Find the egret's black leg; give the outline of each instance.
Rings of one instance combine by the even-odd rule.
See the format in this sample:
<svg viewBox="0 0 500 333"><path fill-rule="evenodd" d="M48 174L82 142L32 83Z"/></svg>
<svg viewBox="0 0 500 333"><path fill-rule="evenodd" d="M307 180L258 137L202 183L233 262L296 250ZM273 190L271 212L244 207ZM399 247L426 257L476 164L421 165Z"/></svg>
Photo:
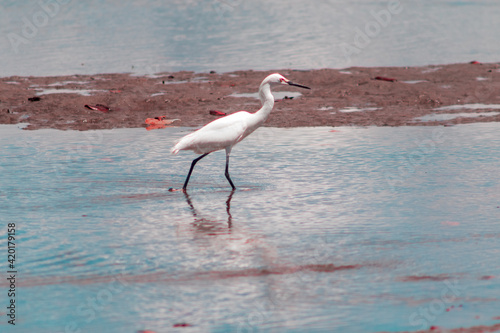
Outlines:
<svg viewBox="0 0 500 333"><path fill-rule="evenodd" d="M183 188L184 192L186 190L190 177L196 163L204 157L208 155L210 153L206 153L193 160L188 174L185 182Z"/></svg>
<svg viewBox="0 0 500 333"><path fill-rule="evenodd" d="M232 226L232 216L230 210L230 205L232 197L235 191L234 189L233 189L228 197L228 198L226 201L226 210L228 217L228 227L231 228Z"/></svg>
<svg viewBox="0 0 500 333"><path fill-rule="evenodd" d="M229 175L229 170L228 172L229 166L229 152L226 152L226 161L225 176L229 182L233 190L237 189L236 188L233 183Z"/></svg>

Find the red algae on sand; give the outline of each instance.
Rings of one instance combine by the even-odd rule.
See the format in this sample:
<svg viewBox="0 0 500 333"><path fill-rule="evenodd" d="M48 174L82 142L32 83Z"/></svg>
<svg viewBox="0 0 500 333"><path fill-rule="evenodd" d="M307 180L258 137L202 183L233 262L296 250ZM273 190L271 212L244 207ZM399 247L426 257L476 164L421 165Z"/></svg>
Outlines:
<svg viewBox="0 0 500 333"><path fill-rule="evenodd" d="M500 104L500 65L495 63L477 65L469 63L437 66L411 67L377 67L373 68L355 67L342 70L326 69L303 71L286 70L258 71L238 71L230 73L195 73L191 72L159 73L155 78L116 74L77 75L53 77L17 77L0 78L0 124L30 123L27 129L51 128L80 130L145 127L144 119L156 117L160 113L181 120L183 126L202 126L214 119L210 109L229 114L242 110L253 112L260 108L259 100L252 97L231 97L235 93L256 93L263 78L273 72L279 72L294 81L300 82L312 88L296 98L279 100L264 126L281 127L318 126L362 126L447 125L476 122L500 122L500 115L477 117L461 117L445 121L415 121L415 118L434 113L438 107L461 104ZM112 112L88 110L85 106L103 105L110 108ZM372 111L344 112L339 110L351 107L377 109ZM40 89L50 89L52 93L36 96ZM65 89L58 92L54 87L63 82ZM170 84L172 76L177 84ZM37 102L29 102L35 96ZM351 75L341 74L347 70ZM80 89L86 94L78 94Z"/></svg>
<svg viewBox="0 0 500 333"><path fill-rule="evenodd" d="M85 107L91 110L103 112L107 113L106 112L110 111L110 108L107 106L101 104L91 105L86 104Z"/></svg>
<svg viewBox="0 0 500 333"><path fill-rule="evenodd" d="M225 116L226 114L226 113L216 110L211 110L208 112L212 115L217 116Z"/></svg>
<svg viewBox="0 0 500 333"><path fill-rule="evenodd" d="M166 119L166 116L158 116L160 117L151 118L147 118L144 122L148 125L145 130L161 129L166 128L166 127L174 122L180 120L178 119Z"/></svg>
<svg viewBox="0 0 500 333"><path fill-rule="evenodd" d="M397 80L398 79L385 77L379 76L377 76L373 79L378 80L392 82L396 82Z"/></svg>

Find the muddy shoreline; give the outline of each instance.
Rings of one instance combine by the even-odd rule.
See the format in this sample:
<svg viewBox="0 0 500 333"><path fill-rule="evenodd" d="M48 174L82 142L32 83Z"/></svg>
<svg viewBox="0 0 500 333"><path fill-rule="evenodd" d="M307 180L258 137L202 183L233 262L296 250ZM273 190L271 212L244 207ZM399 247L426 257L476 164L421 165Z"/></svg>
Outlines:
<svg viewBox="0 0 500 333"><path fill-rule="evenodd" d="M229 95L256 93L261 80L270 73L278 72L295 82L310 86L312 91L293 87L281 87L274 90L303 94L278 99L274 109L264 126L283 127L314 126L392 126L447 125L478 122L500 122L500 115L492 104L500 105L500 65L496 63L485 64L474 62L464 64L434 65L419 67L397 67L330 69L307 70L239 71L227 73L202 73L186 72L162 73L151 76L135 76L128 74L106 74L45 77L10 77L0 78L0 124L30 123L27 129L51 128L80 130L146 127L145 119L164 116L168 119L181 119L173 124L179 126L201 126L218 117L213 110L229 114L240 110L255 111L260 107L260 101L252 97L234 97ZM418 121L414 118L436 113L464 113L482 113L477 117L459 117L449 120ZM485 104L487 106L475 106L471 109L435 110L446 105ZM101 107L93 110L88 108L97 105L107 106L109 110Z"/></svg>

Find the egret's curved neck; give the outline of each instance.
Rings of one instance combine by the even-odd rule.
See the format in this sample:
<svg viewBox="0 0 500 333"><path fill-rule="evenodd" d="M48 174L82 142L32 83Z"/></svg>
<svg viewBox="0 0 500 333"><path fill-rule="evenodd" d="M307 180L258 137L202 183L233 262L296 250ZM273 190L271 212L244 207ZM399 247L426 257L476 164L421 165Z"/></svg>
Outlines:
<svg viewBox="0 0 500 333"><path fill-rule="evenodd" d="M259 118L262 122L266 120L273 108L274 104L274 97L271 92L270 85L269 83L263 83L259 88L259 97L261 101L262 105L261 109L260 109L255 113Z"/></svg>

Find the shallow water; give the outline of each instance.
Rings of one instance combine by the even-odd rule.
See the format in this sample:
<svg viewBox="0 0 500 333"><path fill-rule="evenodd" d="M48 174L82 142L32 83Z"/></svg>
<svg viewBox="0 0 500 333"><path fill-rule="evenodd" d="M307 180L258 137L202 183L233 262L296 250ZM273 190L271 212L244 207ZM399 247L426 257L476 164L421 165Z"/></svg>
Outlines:
<svg viewBox="0 0 500 333"><path fill-rule="evenodd" d="M474 104L465 104L451 105L440 107L433 109L436 111L447 111L466 110L470 110L470 112L448 113L435 113L415 118L415 121L443 121L455 119L461 117L469 118L482 117L486 117L495 116L499 114L499 112L495 112L490 110L496 110L500 109L500 105L496 104L485 104L478 103ZM489 110L486 112L473 112L473 110Z"/></svg>
<svg viewBox="0 0 500 333"><path fill-rule="evenodd" d="M126 72L149 74L168 71L189 70L200 72L214 70L221 71L293 68L299 69L342 68L353 66L419 66L431 64L445 64L471 61L494 62L499 60L500 45L497 41L500 28L500 3L495 0L457 1L453 0L427 1L322 0L313 2L296 0L256 1L230 0L174 0L166 2L154 0L142 0L124 3L95 0L90 2L64 1L47 0L34 2L5 0L0 2L0 49L2 61L0 76L23 75L42 76Z"/></svg>
<svg viewBox="0 0 500 333"><path fill-rule="evenodd" d="M14 126L0 126L0 213L4 221L17 224L18 324L13 330L2 315L0 325L14 332L62 332L66 331L131 332L148 329L157 332L364 332L416 330L434 325L452 327L493 324L500 308L499 258L500 166L499 123L489 123L441 127L357 128L261 128L233 149L230 173L238 189L232 194L223 174L224 152L213 153L199 162L192 176L187 195L167 189L181 187L194 155L189 152L171 156L168 148L191 128L168 128L163 130L125 129L81 132L48 130L23 131ZM182 323L193 325L188 328L173 328ZM7 290L6 282L0 282L0 288ZM5 225L0 233L5 238Z"/></svg>
<svg viewBox="0 0 500 333"><path fill-rule="evenodd" d="M346 107L337 111L347 113L354 112L358 112L375 111L381 109L377 107L371 107L361 108L354 106L352 107Z"/></svg>
<svg viewBox="0 0 500 333"><path fill-rule="evenodd" d="M463 109L470 110L493 110L500 109L500 104L487 104L478 103L474 104L466 104L450 105L436 108L433 110L440 111L444 111L463 110Z"/></svg>
<svg viewBox="0 0 500 333"><path fill-rule="evenodd" d="M424 116L415 118L416 121L420 121L424 122L429 121L443 121L455 119L461 117L470 118L495 116L500 114L500 112L462 112L458 113L449 113L431 114Z"/></svg>

